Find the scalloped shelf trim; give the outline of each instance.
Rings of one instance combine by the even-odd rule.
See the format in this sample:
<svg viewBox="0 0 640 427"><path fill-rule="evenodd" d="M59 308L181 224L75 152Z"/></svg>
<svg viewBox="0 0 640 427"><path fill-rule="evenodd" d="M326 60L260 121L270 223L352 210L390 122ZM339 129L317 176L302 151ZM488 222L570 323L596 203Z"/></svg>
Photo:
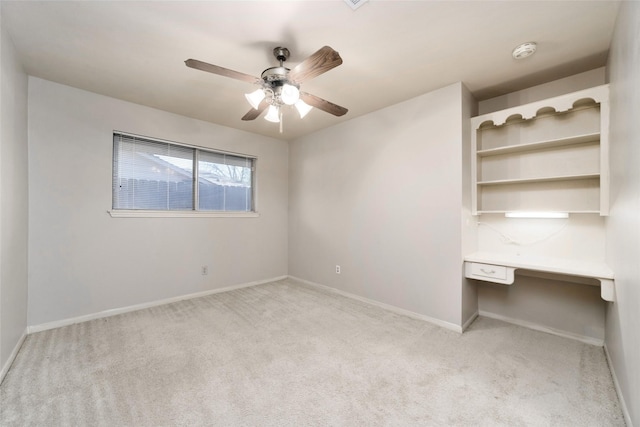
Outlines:
<svg viewBox="0 0 640 427"><path fill-rule="evenodd" d="M590 104L600 104L608 98L608 85L603 85L587 89L547 99L478 116L472 118L473 129L477 129L488 126L499 126L514 120L528 120L536 117L541 114L554 113L559 113L567 111Z"/></svg>

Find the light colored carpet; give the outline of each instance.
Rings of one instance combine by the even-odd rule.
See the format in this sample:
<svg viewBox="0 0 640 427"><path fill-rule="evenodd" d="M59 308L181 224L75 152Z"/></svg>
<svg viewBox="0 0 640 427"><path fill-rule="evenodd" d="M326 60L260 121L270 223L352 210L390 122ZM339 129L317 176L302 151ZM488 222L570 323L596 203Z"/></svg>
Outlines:
<svg viewBox="0 0 640 427"><path fill-rule="evenodd" d="M602 348L481 317L462 335L320 289L285 280L51 330L29 335L0 389L0 426L161 426L188 425L235 426L354 426L469 425L613 426L625 425Z"/></svg>

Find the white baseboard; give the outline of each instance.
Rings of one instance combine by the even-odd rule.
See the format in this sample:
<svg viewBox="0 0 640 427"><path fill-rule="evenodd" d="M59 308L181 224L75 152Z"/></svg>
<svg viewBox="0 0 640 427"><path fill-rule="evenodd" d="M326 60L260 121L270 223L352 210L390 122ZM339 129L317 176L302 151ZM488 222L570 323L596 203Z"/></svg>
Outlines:
<svg viewBox="0 0 640 427"><path fill-rule="evenodd" d="M363 297L327 286L293 276L287 276L291 279L302 283L329 291L351 299L357 300L371 305L376 306L395 313L416 319L428 322L436 325L459 333L463 333L463 327L441 320L407 310L391 305L379 302L378 301Z"/></svg>
<svg viewBox="0 0 640 427"><path fill-rule="evenodd" d="M27 329L26 328L22 335L19 339L9 357L5 363L0 371L0 386L4 379L15 359L28 334Z"/></svg>
<svg viewBox="0 0 640 427"><path fill-rule="evenodd" d="M476 319L479 315L479 313L477 310L473 315L469 317L469 318L462 326L462 331L464 332Z"/></svg>
<svg viewBox="0 0 640 427"><path fill-rule="evenodd" d="M614 385L621 407L625 421L627 427L633 427L633 425L630 414L623 395L612 361L606 342L604 345L604 350L606 359L613 379Z"/></svg>
<svg viewBox="0 0 640 427"><path fill-rule="evenodd" d="M106 310L91 314L49 322L37 325L32 325L27 328L27 333L29 334L57 328L83 322L117 315L171 303L205 296L263 284L285 279L289 276L279 276L273 278L215 289L158 300L146 303L138 304L115 309Z"/></svg>
<svg viewBox="0 0 640 427"><path fill-rule="evenodd" d="M545 326L535 323L518 319L512 318L498 314L480 310L478 315L485 317L491 318L524 327L530 329L547 333L579 341L588 344L602 347L605 342L601 339L586 336Z"/></svg>

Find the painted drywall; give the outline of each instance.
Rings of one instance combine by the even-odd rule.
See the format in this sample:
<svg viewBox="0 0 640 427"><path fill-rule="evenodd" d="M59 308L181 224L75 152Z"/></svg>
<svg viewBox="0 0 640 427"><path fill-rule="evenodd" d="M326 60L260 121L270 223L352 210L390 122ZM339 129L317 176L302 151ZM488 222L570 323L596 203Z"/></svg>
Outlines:
<svg viewBox="0 0 640 427"><path fill-rule="evenodd" d="M550 98L553 97L601 85L605 83L605 67L601 67L564 78L538 85L530 89L520 90L493 98L481 101L478 106L478 110L480 115Z"/></svg>
<svg viewBox="0 0 640 427"><path fill-rule="evenodd" d="M536 278L517 275L513 286L484 283L478 283L478 304L481 313L545 328L594 342L604 341L606 303L601 299L597 287L569 282L570 277ZM539 256L544 256L601 262L605 261L605 218L594 214L571 215L569 219L511 219L499 214L484 214L478 217L478 247L480 251ZM486 113L605 84L604 68L600 68L509 94L479 103L479 111Z"/></svg>
<svg viewBox="0 0 640 427"><path fill-rule="evenodd" d="M462 263L465 255L477 251L478 243L477 223L476 218L472 215L471 194L471 128L470 117L477 115L477 109L478 103L470 92L462 84L462 119L461 128L462 132L461 137L462 143L461 150L462 172L462 222L461 226L462 232L462 245L461 249ZM463 326L477 315L479 309L478 304L478 300L477 285L476 281L465 278L462 273L462 297L461 301L462 307L462 316L461 320Z"/></svg>
<svg viewBox="0 0 640 427"><path fill-rule="evenodd" d="M29 77L29 314L29 325L36 325L189 294L287 275L287 213L288 143L160 111L35 78ZM112 135L114 130L244 154L257 157L257 206L260 216L256 218L114 218L107 213L112 203ZM210 273L201 276L201 267L207 265Z"/></svg>
<svg viewBox="0 0 640 427"><path fill-rule="evenodd" d="M615 273L616 302L608 304L606 318L606 345L627 411L627 425L640 425L640 242L640 86L638 78L640 74L640 2L622 2L611 47L608 65L608 76L610 84L611 114L610 154L611 172L611 203L610 216L606 219L607 242L606 258Z"/></svg>
<svg viewBox="0 0 640 427"><path fill-rule="evenodd" d="M597 283L576 283L548 278L531 277L523 274L516 274L514 284L510 286L499 285L486 282L478 282L480 314L537 329L550 331L557 334L601 346L604 341L604 326L605 312L600 295L600 288Z"/></svg>
<svg viewBox="0 0 640 427"><path fill-rule="evenodd" d="M1 65L0 74L1 85L0 92L0 263L0 372L6 373L7 365L26 331L27 323L27 264L28 202L27 165L27 78L17 58L13 44L3 25L0 24L0 61Z"/></svg>
<svg viewBox="0 0 640 427"><path fill-rule="evenodd" d="M293 141L290 147L289 271L290 275L436 319L451 325L461 326L462 225L462 85L458 83ZM335 272L336 264L341 266L341 275Z"/></svg>

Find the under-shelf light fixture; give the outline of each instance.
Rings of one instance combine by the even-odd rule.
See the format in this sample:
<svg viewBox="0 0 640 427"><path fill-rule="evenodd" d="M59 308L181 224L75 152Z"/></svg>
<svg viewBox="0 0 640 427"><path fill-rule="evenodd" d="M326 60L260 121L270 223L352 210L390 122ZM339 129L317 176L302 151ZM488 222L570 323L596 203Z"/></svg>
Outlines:
<svg viewBox="0 0 640 427"><path fill-rule="evenodd" d="M539 211L516 211L512 212L506 212L504 217L511 218L520 218L543 219L565 219L569 217L568 212Z"/></svg>

